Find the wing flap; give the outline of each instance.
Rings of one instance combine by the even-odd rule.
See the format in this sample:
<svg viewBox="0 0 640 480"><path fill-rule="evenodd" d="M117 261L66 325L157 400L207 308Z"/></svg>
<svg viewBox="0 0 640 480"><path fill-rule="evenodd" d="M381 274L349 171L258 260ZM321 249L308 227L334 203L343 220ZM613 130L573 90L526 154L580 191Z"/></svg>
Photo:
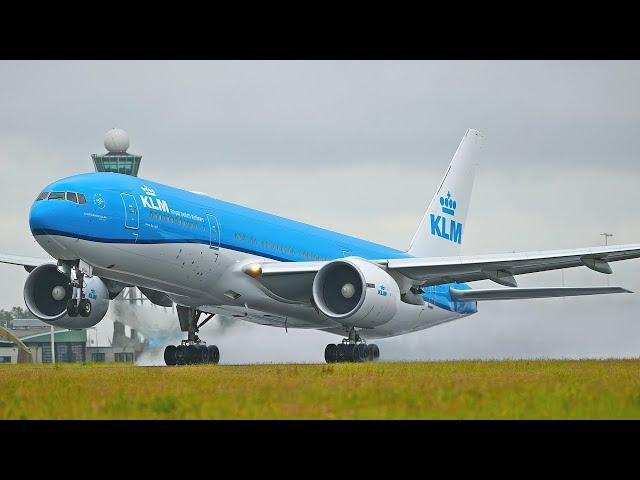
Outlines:
<svg viewBox="0 0 640 480"><path fill-rule="evenodd" d="M633 293L621 287L565 287L543 288L513 288L458 290L452 287L449 289L452 299L459 301L476 301L499 300L547 298L572 296L593 295L621 293Z"/></svg>

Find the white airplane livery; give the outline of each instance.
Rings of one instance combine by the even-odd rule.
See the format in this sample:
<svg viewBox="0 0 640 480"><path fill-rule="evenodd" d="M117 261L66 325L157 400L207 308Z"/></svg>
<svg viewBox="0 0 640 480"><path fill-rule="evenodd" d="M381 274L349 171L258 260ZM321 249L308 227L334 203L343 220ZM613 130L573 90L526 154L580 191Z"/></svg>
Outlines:
<svg viewBox="0 0 640 480"><path fill-rule="evenodd" d="M583 266L605 274L611 273L610 262L640 257L640 244L494 255L460 256L460 250L466 239L466 222L475 173L477 152L483 142L479 131L468 129L421 220L406 252L176 188L124 174L94 173L77 175L53 182L42 191L31 208L29 221L33 236L52 260L0 254L0 262L23 266L29 273L23 289L26 306L36 316L49 324L74 329L91 328L105 316L109 303L127 286L137 286L151 302L164 306L176 305L179 324L186 337L180 344L166 346L163 357L168 365L219 362L219 347L205 344L198 336L199 328L215 315L278 327L318 329L344 337L339 343L327 345L324 353L326 362L378 360L381 351L372 340L421 330L477 313L477 302L501 300L620 293L631 293L620 287L518 288L516 277L521 274ZM491 289L472 289L467 283L489 279L503 287Z"/></svg>

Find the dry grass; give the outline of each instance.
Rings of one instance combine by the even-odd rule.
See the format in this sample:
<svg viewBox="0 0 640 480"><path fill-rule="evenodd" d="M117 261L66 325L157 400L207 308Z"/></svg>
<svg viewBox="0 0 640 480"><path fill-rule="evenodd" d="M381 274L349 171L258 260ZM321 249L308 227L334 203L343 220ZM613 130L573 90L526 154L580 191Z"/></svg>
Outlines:
<svg viewBox="0 0 640 480"><path fill-rule="evenodd" d="M640 360L606 360L554 361L529 361L471 361L313 365L194 366L161 368L116 364L0 365L0 419L525 419L640 419Z"/></svg>

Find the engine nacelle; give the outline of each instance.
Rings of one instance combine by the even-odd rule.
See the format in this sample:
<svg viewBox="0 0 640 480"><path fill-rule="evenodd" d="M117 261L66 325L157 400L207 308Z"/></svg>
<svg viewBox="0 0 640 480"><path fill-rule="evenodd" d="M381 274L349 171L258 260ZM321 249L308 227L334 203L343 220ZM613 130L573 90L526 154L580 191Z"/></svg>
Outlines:
<svg viewBox="0 0 640 480"><path fill-rule="evenodd" d="M363 259L355 257L350 257L343 259L335 260L324 265L317 273L314 280L312 291L315 304L323 314L347 326L370 328L387 323L395 315L400 297L399 288L394 279L379 267Z"/></svg>
<svg viewBox="0 0 640 480"><path fill-rule="evenodd" d="M67 276L60 272L55 264L43 264L33 270L28 276L24 286L24 297L25 303L30 312L41 320L51 325L74 329L82 329L94 326L106 315L109 303L109 293L107 288L99 277L85 277L84 291L85 297L90 299L92 307L89 317L71 317L67 315L66 303L72 297L73 291Z"/></svg>

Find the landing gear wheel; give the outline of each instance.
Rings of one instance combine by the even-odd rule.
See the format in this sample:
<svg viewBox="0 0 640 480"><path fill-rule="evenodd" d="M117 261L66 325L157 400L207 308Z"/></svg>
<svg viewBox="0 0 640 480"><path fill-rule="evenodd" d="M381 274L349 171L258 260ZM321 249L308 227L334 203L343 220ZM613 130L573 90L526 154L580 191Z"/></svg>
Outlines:
<svg viewBox="0 0 640 480"><path fill-rule="evenodd" d="M73 299L69 299L66 304L67 314L71 317L75 317L78 315L79 311L78 312L78 307L75 300Z"/></svg>
<svg viewBox="0 0 640 480"><path fill-rule="evenodd" d="M165 348L164 353L164 360L166 365L171 366L176 365L177 361L176 356L176 346L172 345L170 345Z"/></svg>
<svg viewBox="0 0 640 480"><path fill-rule="evenodd" d="M325 349L325 351L324 355L326 363L336 363L337 361L337 352L338 348L337 345L333 344L328 344Z"/></svg>
<svg viewBox="0 0 640 480"><path fill-rule="evenodd" d="M354 345L353 352L353 362L364 362L368 360L368 352L367 345L362 343Z"/></svg>
<svg viewBox="0 0 640 480"><path fill-rule="evenodd" d="M209 351L206 345L199 345L197 346L198 350L198 359L197 363L201 364L205 364L208 363L209 359Z"/></svg>
<svg viewBox="0 0 640 480"><path fill-rule="evenodd" d="M190 364L205 364L210 363L217 364L219 361L220 353L217 347L213 345L207 347L198 336L198 332L201 327L214 317L214 314L209 314L203 321L199 321L200 316L204 313L196 308L178 305L176 307L181 330L183 332L187 332L187 338L183 340L180 345L176 346L176 363L179 365Z"/></svg>
<svg viewBox="0 0 640 480"><path fill-rule="evenodd" d="M92 308L90 300L85 298L80 300L78 306L78 312L81 316L86 317L88 317L91 313Z"/></svg>
<svg viewBox="0 0 640 480"><path fill-rule="evenodd" d="M380 356L380 351L377 345L375 344L371 344L368 346L369 352L369 361L378 361L378 360Z"/></svg>
<svg viewBox="0 0 640 480"><path fill-rule="evenodd" d="M175 352L176 362L177 365L183 365L186 363L185 360L185 353L186 348L185 345L178 345Z"/></svg>
<svg viewBox="0 0 640 480"><path fill-rule="evenodd" d="M188 345L185 350L185 363L189 365L199 363L198 358L199 350L197 345Z"/></svg>
<svg viewBox="0 0 640 480"><path fill-rule="evenodd" d="M220 353L218 347L214 345L211 345L205 348L209 349L208 350L208 355L209 363L213 364L217 364L219 361L220 357Z"/></svg>
<svg viewBox="0 0 640 480"><path fill-rule="evenodd" d="M347 344L345 349L346 353L345 354L345 360L343 360L347 362L351 362L355 361L355 346L357 345L351 344Z"/></svg>

